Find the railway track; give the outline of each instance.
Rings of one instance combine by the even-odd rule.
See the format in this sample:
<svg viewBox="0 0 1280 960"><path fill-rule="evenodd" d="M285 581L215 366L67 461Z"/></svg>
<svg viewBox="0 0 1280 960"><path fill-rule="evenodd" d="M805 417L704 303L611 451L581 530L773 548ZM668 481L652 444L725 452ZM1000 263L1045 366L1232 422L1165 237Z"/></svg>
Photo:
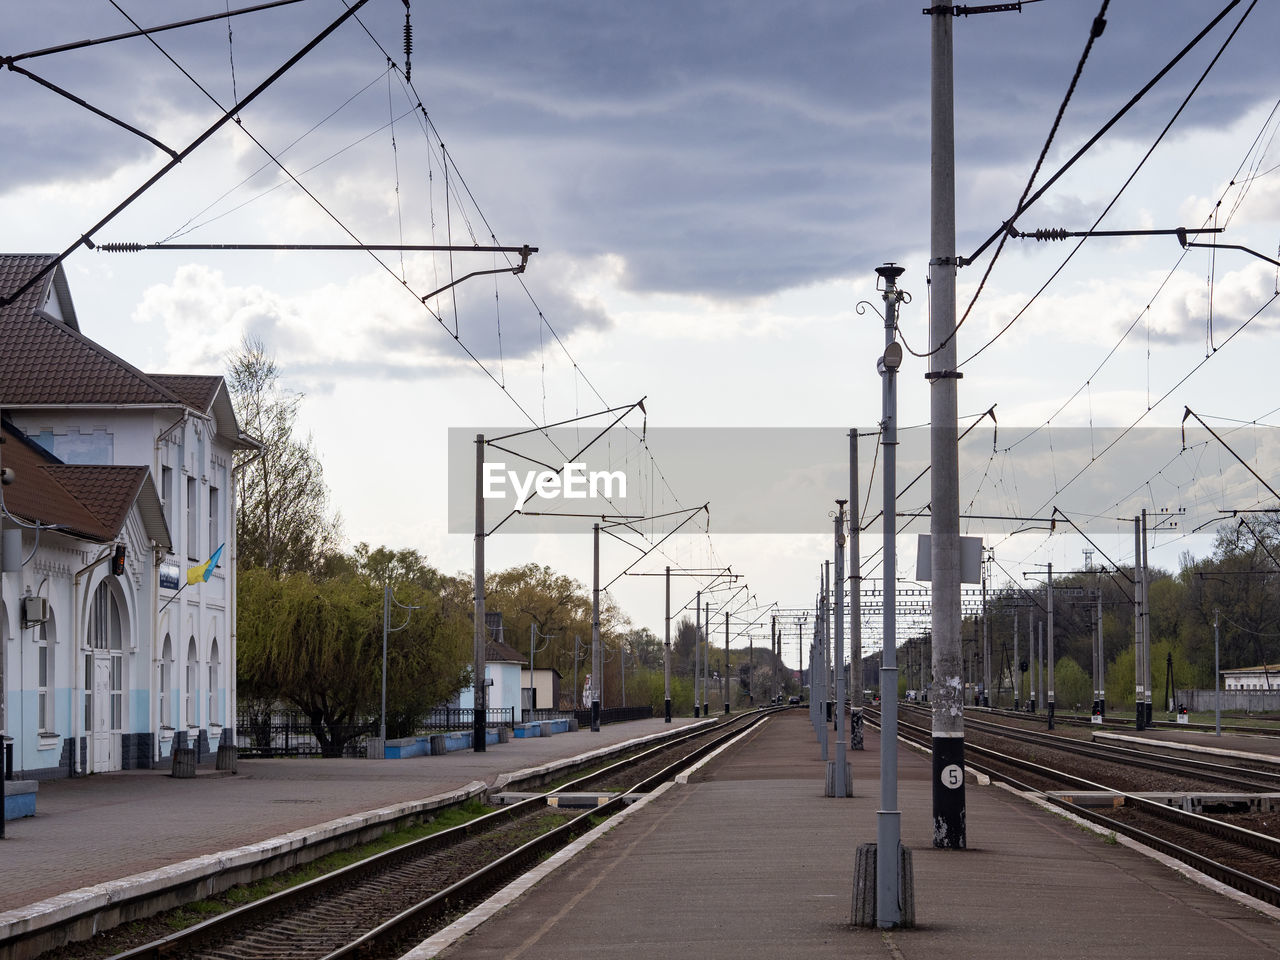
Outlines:
<svg viewBox="0 0 1280 960"><path fill-rule="evenodd" d="M1053 717L1055 724L1077 727L1101 728L1111 731L1133 731L1135 727L1134 720L1105 716L1101 723L1094 723L1091 718L1060 712ZM1047 714L1043 712L1036 713L993 707L966 707L966 724L971 716L970 711L985 715L1006 717L1023 721L1047 722ZM1280 737L1280 727L1233 723L1229 721L1220 725L1223 733L1275 738ZM1212 732L1217 728L1214 724L1153 720L1147 725L1149 729Z"/></svg>
<svg viewBox="0 0 1280 960"><path fill-rule="evenodd" d="M395 957L529 868L623 808L629 796L648 792L768 715L764 712L742 716L659 745L535 797L502 808L456 828L438 833L228 912L164 938L116 954L111 960L148 960L161 957L189 960L271 960L286 956L293 960ZM611 791L614 798L580 813L548 805L550 796L590 790Z"/></svg>
<svg viewBox="0 0 1280 960"><path fill-rule="evenodd" d="M1137 768L1157 773L1219 784L1246 792L1280 791L1280 765L1260 763L1248 765L1230 764L1161 752L1161 741L1152 741L1147 749L1117 744L1099 744L976 718L966 714L965 721L966 732L975 732L1063 752L1107 763L1119 764L1128 769ZM919 717L923 712L915 707L903 712Z"/></svg>
<svg viewBox="0 0 1280 960"><path fill-rule="evenodd" d="M965 764L968 769L1002 782L1019 791L1034 795L1081 818L1136 841L1189 865L1214 879L1259 900L1280 907L1280 838L1240 827L1223 820L1182 810L1100 782L966 741ZM1119 797L1120 806L1101 809L1082 805L1060 797L1047 797L1047 791L1060 790L1113 793ZM899 737L929 750L931 730L899 718ZM868 722L879 727L879 712L866 711Z"/></svg>

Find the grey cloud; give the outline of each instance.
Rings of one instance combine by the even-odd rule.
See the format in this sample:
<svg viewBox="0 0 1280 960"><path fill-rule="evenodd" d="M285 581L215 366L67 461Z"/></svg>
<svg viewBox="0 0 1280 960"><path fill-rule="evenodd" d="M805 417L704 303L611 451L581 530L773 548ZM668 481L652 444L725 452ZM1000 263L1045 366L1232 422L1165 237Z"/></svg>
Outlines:
<svg viewBox="0 0 1280 960"><path fill-rule="evenodd" d="M576 258L616 252L626 264L625 283L633 289L748 297L843 274L852 267L902 256L885 243L924 245L927 235L929 22L917 6L893 0L814 0L803 5L717 0L625 4L553 0L535 5L499 2L412 6L416 31L414 83L505 242L534 242ZM1023 12L955 20L959 245L982 240L1011 211L1085 44L1094 4L1032 4ZM1106 32L1097 41L1056 142L1065 152L1084 140L1178 49L1211 14L1195 0L1169 0L1153 19L1151 5L1113 5ZM316 50L245 114L246 126L271 130L278 146L305 129L375 76L384 61L360 28L351 24ZM67 142L24 121L51 97L6 74L6 116L20 160L10 184L105 171L138 154L138 141L70 108L57 107ZM120 45L69 56L59 76L130 117L158 103L211 118L212 107L151 50ZM1270 48L1276 11L1263 6L1185 113L1178 129L1230 122L1274 87L1280 65ZM233 23L240 93L309 38L335 11L326 5L299 5ZM225 23L160 38L223 99L231 93ZM59 6L74 11L78 35L118 31L119 19L62 1L12 16L14 46L55 42ZM1199 66L1180 67L1116 132L1140 141L1153 138L1192 83ZM323 142L342 145L386 116L385 86L375 86L365 106L338 114ZM401 58L402 4L371 3L360 16L393 57ZM355 159L340 158L319 182L351 170ZM198 5L174 3L170 15L189 16ZM981 171L995 171L978 194L972 185Z"/></svg>

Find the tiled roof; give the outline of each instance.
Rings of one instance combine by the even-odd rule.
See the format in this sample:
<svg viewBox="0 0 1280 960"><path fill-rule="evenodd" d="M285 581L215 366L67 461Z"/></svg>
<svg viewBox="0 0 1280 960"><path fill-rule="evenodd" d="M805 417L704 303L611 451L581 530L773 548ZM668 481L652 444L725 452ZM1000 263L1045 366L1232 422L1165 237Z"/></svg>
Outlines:
<svg viewBox="0 0 1280 960"><path fill-rule="evenodd" d="M487 643L485 656L486 662L509 662L527 665L527 660L517 650L503 642L490 639Z"/></svg>
<svg viewBox="0 0 1280 960"><path fill-rule="evenodd" d="M55 477L47 470L63 466L5 422L3 429L4 444L0 451L3 466L14 469L15 479L12 485L3 488L4 503L9 512L27 521L61 526L74 535L99 542L112 540L121 526L111 529Z"/></svg>
<svg viewBox="0 0 1280 960"><path fill-rule="evenodd" d="M9 306L0 308L0 406L132 404L174 406L186 403L179 395L78 332L75 328L41 312L49 292L58 280L66 282L58 266ZM54 259L51 255L5 255L0 255L0 295L12 291Z"/></svg>
<svg viewBox="0 0 1280 960"><path fill-rule="evenodd" d="M100 521L113 537L123 526L129 511L141 491L143 482L150 473L146 466L110 465L77 465L49 465L44 468L45 474L60 484Z"/></svg>
<svg viewBox="0 0 1280 960"><path fill-rule="evenodd" d="M0 429L6 442L0 450L3 466L14 469L15 481L3 490L4 504L10 513L24 520L59 527L74 536L98 542L106 542L118 537L133 506L137 504L148 537L166 550L171 547L171 538L164 520L163 509L147 467L122 465L71 465L62 463L5 421Z"/></svg>
<svg viewBox="0 0 1280 960"><path fill-rule="evenodd" d="M220 375L150 374L153 380L180 398L189 406L201 412L206 412L212 404L223 379Z"/></svg>

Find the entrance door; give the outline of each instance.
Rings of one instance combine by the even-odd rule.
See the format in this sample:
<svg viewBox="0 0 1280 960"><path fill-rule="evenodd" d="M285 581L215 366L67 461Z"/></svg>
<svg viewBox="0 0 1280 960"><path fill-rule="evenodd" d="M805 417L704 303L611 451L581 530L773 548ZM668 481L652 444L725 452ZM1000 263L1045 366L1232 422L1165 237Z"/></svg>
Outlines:
<svg viewBox="0 0 1280 960"><path fill-rule="evenodd" d="M111 656L94 656L92 715L93 724L92 739L92 773L106 772L118 767L118 763L113 763L113 741L111 719L112 693Z"/></svg>

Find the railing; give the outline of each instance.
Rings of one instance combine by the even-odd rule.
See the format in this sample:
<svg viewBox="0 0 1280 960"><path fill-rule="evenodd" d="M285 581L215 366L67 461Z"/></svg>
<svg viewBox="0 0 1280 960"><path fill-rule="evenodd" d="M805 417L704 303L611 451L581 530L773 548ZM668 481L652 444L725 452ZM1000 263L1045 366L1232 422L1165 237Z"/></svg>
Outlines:
<svg viewBox="0 0 1280 960"><path fill-rule="evenodd" d="M573 717L575 712L568 710L562 710L547 708L540 708L536 709L523 709L522 714L522 722L527 723L531 722L548 721Z"/></svg>
<svg viewBox="0 0 1280 960"><path fill-rule="evenodd" d="M418 721L418 728L421 733L461 730L471 730L474 722L474 710L470 708L450 708L436 708ZM485 712L485 722L487 727L504 726L513 728L516 722L516 708L512 707L488 708Z"/></svg>
<svg viewBox="0 0 1280 960"><path fill-rule="evenodd" d="M238 756L242 758L265 757L323 757L323 749L308 720L298 715L274 714L270 716L240 713L237 718L236 739ZM366 753L366 740L371 731L370 722L326 728L331 735L344 742L342 757L364 757Z"/></svg>
<svg viewBox="0 0 1280 960"><path fill-rule="evenodd" d="M653 709L651 705L636 707L622 707L601 709L599 722L603 724L653 718ZM575 710L573 715L577 718L580 727L589 727L591 723L591 710Z"/></svg>
<svg viewBox="0 0 1280 960"><path fill-rule="evenodd" d="M266 757L320 757L325 753L307 718L299 714L274 712L269 715L241 711L237 716L236 739L239 756L243 758ZM449 708L441 707L416 720L415 733L420 734L472 730L474 712L472 708ZM376 735L379 725L378 718L370 718L360 723L325 728L334 739L344 741L342 757L366 757L368 737ZM514 727L517 715L515 707L488 708L485 712L486 727Z"/></svg>

